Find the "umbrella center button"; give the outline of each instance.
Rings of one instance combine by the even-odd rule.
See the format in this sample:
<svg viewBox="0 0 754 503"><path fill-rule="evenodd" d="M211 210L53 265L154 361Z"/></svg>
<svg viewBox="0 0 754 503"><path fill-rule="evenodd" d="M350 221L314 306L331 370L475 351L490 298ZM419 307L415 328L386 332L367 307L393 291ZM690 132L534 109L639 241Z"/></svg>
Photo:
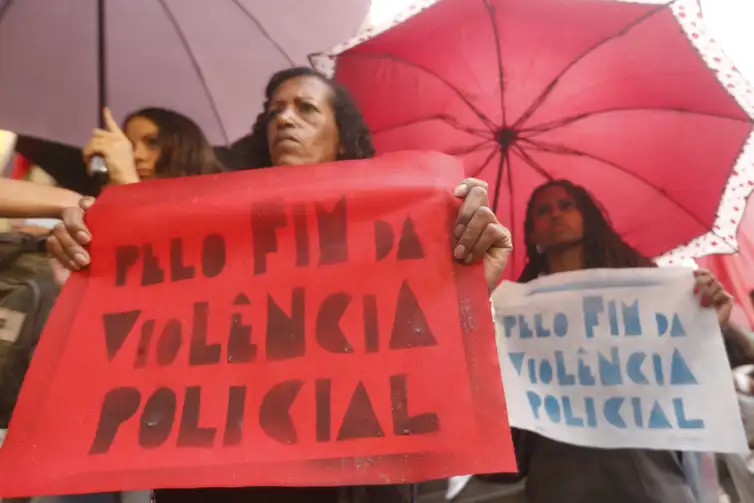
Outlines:
<svg viewBox="0 0 754 503"><path fill-rule="evenodd" d="M518 132L511 128L505 127L498 130L496 134L496 140L503 149L507 149L517 141L518 136Z"/></svg>

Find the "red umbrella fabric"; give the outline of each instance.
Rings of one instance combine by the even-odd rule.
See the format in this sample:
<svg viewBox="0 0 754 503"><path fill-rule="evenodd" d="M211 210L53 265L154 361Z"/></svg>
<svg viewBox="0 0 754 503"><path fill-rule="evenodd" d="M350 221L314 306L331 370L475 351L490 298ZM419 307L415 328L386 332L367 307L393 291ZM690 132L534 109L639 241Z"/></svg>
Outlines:
<svg viewBox="0 0 754 503"><path fill-rule="evenodd" d="M733 254L717 254L699 258L695 261L701 267L710 270L735 297L737 306L734 312L735 320L740 324L754 330L754 306L750 298L750 292L754 291L754 204L748 204L738 232L739 253Z"/></svg>
<svg viewBox="0 0 754 503"><path fill-rule="evenodd" d="M739 249L736 254L714 254L701 257L695 260L682 258L691 251L684 247L658 259L662 265L682 265L692 267L700 267L711 271L735 298L735 304L732 316L733 321L740 326L754 330L754 306L750 298L750 292L754 291L754 204L748 204L738 229L737 242Z"/></svg>
<svg viewBox="0 0 754 503"><path fill-rule="evenodd" d="M512 229L515 252L508 276L517 276L525 261L522 230L526 203L533 188L550 179L566 178L587 187L604 205L618 231L643 253L654 257L697 238L691 255L736 250L735 230L754 182L752 137L753 94L704 29L696 0L679 0L662 5L602 0L442 0L394 27L352 47L340 47L334 76L353 93L372 130L378 153L407 149L433 149L464 157L468 174L490 182L492 203L500 219Z"/></svg>

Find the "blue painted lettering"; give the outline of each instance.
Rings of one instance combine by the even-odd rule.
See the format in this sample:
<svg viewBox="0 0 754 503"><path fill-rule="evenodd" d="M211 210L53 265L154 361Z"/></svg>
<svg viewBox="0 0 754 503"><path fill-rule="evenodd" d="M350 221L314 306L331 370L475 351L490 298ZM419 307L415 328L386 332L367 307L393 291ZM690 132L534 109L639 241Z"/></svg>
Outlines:
<svg viewBox="0 0 754 503"><path fill-rule="evenodd" d="M608 318L610 329L611 335L615 336L619 336L620 334L618 323L618 319L616 305L616 301L608 301Z"/></svg>
<svg viewBox="0 0 754 503"><path fill-rule="evenodd" d="M520 339L528 339L533 337L533 332L529 327L525 318L522 314L518 316L519 334Z"/></svg>
<svg viewBox="0 0 754 503"><path fill-rule="evenodd" d="M668 321L668 317L661 313L655 313L658 335L661 337L669 332L670 337L682 337L686 335L686 332L678 314L674 312L671 323Z"/></svg>
<svg viewBox="0 0 754 503"><path fill-rule="evenodd" d="M611 351L611 358L609 359L601 352L597 352L600 381L603 386L614 386L621 385L623 382L618 348L612 346Z"/></svg>
<svg viewBox="0 0 754 503"><path fill-rule="evenodd" d="M661 355L656 353L652 355L653 368L655 376L655 380L658 385L664 385L665 382Z"/></svg>
<svg viewBox="0 0 754 503"><path fill-rule="evenodd" d="M557 313L554 318L553 325L553 330L557 336L562 338L567 334L569 325L567 317L564 313Z"/></svg>
<svg viewBox="0 0 754 503"><path fill-rule="evenodd" d="M627 358L626 372L629 379L637 384L649 384L649 382L642 370L642 366L646 358L646 354L643 352L634 352Z"/></svg>
<svg viewBox="0 0 754 503"><path fill-rule="evenodd" d="M544 384L550 384L553 378L553 374L554 374L552 365L548 359L541 359L539 367L540 372L539 375L540 381Z"/></svg>
<svg viewBox="0 0 754 503"><path fill-rule="evenodd" d="M517 372L519 376L522 374L522 369L523 363L525 356L525 352L509 352L508 354L510 360Z"/></svg>
<svg viewBox="0 0 754 503"><path fill-rule="evenodd" d="M705 429L705 422L701 419L687 419L685 412L683 398L674 398L673 401L674 412L678 422L679 428L684 429Z"/></svg>
<svg viewBox="0 0 754 503"><path fill-rule="evenodd" d="M586 386L592 386L596 384L596 381L591 369L591 368L584 360L581 356L579 356L578 361L578 368L579 384ZM587 352L581 347L578 352L579 355L584 355Z"/></svg>
<svg viewBox="0 0 754 503"><path fill-rule="evenodd" d="M641 319L640 314L640 304L639 299L627 304L621 300L609 300L606 305L609 332L613 336L638 336L642 335ZM601 296L587 296L582 299L582 305L586 338L590 339L595 337L595 328L600 324L599 320L600 316L605 310L605 299Z"/></svg>
<svg viewBox="0 0 754 503"><path fill-rule="evenodd" d="M625 400L624 397L611 397L604 402L603 409L604 417L608 423L618 428L623 429L627 428L627 425L621 415L620 410Z"/></svg>
<svg viewBox="0 0 754 503"><path fill-rule="evenodd" d="M552 327L549 326L546 318L542 313L536 313L529 319L524 314L498 316L497 321L502 326L505 337L508 339L517 334L520 339L543 338L550 337L553 332L559 337L563 337L568 333L569 323L566 314L559 312L554 314L551 321Z"/></svg>
<svg viewBox="0 0 754 503"><path fill-rule="evenodd" d="M516 316L507 315L502 317L502 324L504 329L505 337L509 338L511 337L513 328L516 326Z"/></svg>
<svg viewBox="0 0 754 503"><path fill-rule="evenodd" d="M656 313L655 315L658 335L661 337L667 332L669 324L667 318L664 314L660 313Z"/></svg>
<svg viewBox="0 0 754 503"><path fill-rule="evenodd" d="M659 402L655 400L651 410L648 422L648 429L668 429L673 428L669 421L662 407Z"/></svg>
<svg viewBox="0 0 754 503"><path fill-rule="evenodd" d="M545 410L551 422L556 423L556 424L561 422L561 413L560 404L557 398L551 395L547 395L544 400Z"/></svg>
<svg viewBox="0 0 754 503"><path fill-rule="evenodd" d="M542 314L535 314L535 332L537 338L543 338L550 337L550 330L544 327L542 321Z"/></svg>
<svg viewBox="0 0 754 503"><path fill-rule="evenodd" d="M528 360L529 378L531 384L535 384L537 383L536 374L536 359L534 358L529 358Z"/></svg>
<svg viewBox="0 0 754 503"><path fill-rule="evenodd" d="M564 357L563 351L555 351L555 357L557 378L559 386L571 386L575 384L575 376L567 372Z"/></svg>
<svg viewBox="0 0 754 503"><path fill-rule="evenodd" d="M629 305L627 305L621 301L624 332L626 336L642 336L642 331L639 306L639 301L638 299Z"/></svg>
<svg viewBox="0 0 754 503"><path fill-rule="evenodd" d="M596 411L594 399L588 396L585 400L585 406L587 417L587 425L591 428L596 428L597 426Z"/></svg>
<svg viewBox="0 0 754 503"><path fill-rule="evenodd" d="M685 330L681 322L679 315L676 313L674 315L670 333L670 337L682 337L686 335Z"/></svg>
<svg viewBox="0 0 754 503"><path fill-rule="evenodd" d="M703 419L688 416L685 409L685 404L682 398L674 398L664 406L660 401L633 396L613 396L601 401L592 397L575 397L567 395L541 395L529 389L526 393L533 418L555 424L563 424L576 428L595 428L608 425L620 429L647 429L651 430L672 429L702 429L706 427ZM583 404L583 408L578 406L579 402Z"/></svg>
<svg viewBox="0 0 754 503"><path fill-rule="evenodd" d="M674 349L671 360L670 381L670 385L696 385L699 383L691 371L685 360L678 349Z"/></svg>
<svg viewBox="0 0 754 503"><path fill-rule="evenodd" d="M566 425L576 427L584 427L584 421L582 418L574 416L573 410L570 397L563 397L563 413L565 420Z"/></svg>
<svg viewBox="0 0 754 503"><path fill-rule="evenodd" d="M638 397L631 397L631 403L633 411L635 425L639 427L639 428L643 428L644 423L643 416L641 408L641 399Z"/></svg>
<svg viewBox="0 0 754 503"><path fill-rule="evenodd" d="M604 305L602 296L588 296L583 298L582 302L585 331L585 334L588 339L594 338L594 329L599 323L599 314L604 311Z"/></svg>
<svg viewBox="0 0 754 503"><path fill-rule="evenodd" d="M633 384L645 386L654 385L698 385L698 381L688 364L678 349L674 349L672 354L664 359L662 354L637 351L622 353L618 346L612 346L589 354L583 347L576 351L577 357L575 362L568 358L568 353L562 350L555 350L552 357L528 357L522 352L509 352L508 356L518 374L523 375L523 360L528 364L528 378L531 384L543 383L548 384L555 382L560 386L594 386L599 382L602 386L613 387L625 384Z"/></svg>

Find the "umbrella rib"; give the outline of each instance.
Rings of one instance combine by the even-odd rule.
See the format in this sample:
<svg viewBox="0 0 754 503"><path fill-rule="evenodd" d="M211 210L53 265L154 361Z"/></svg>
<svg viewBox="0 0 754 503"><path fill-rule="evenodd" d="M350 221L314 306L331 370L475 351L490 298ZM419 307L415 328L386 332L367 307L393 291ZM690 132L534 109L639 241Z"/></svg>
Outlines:
<svg viewBox="0 0 754 503"><path fill-rule="evenodd" d="M532 169L543 177L547 180L550 181L554 180L554 177L542 166L538 163L527 153L518 145L513 145L513 148L516 154Z"/></svg>
<svg viewBox="0 0 754 503"><path fill-rule="evenodd" d="M502 54L502 50L498 28L495 17L495 7L491 4L490 0L483 0L491 22L497 57L498 82L499 88L502 123L503 127L507 126L505 104L505 99L504 72Z"/></svg>
<svg viewBox="0 0 754 503"><path fill-rule="evenodd" d="M374 135L413 125L436 120L442 121L457 130L485 139L494 140L493 136L490 136L488 131L478 129L463 125L459 123L452 117L446 114L438 114L432 116L416 119L409 120L380 129L374 131L373 134Z"/></svg>
<svg viewBox="0 0 754 503"><path fill-rule="evenodd" d="M513 236L517 235L515 211L515 203L513 195L513 174L512 165L510 159L510 151L504 151L505 163L507 166L507 176L509 192L509 200L510 226L511 246L512 244ZM495 202L494 207L496 208L499 199L500 189L501 189L500 184L496 187ZM511 261L515 264L515 255L517 250L512 247L510 254ZM492 211L497 214L496 209Z"/></svg>
<svg viewBox="0 0 754 503"><path fill-rule="evenodd" d="M488 139L481 142L468 146L454 150L453 149L445 151L446 154L454 156L459 156L469 154L477 151L489 144L494 143L494 140Z"/></svg>
<svg viewBox="0 0 754 503"><path fill-rule="evenodd" d="M728 116L723 114L719 114L689 110L681 108L615 108L577 114L529 128L520 129L521 133L533 133L537 134L546 132L569 125L587 118L605 114L621 112L665 112L685 114L711 118L716 118L730 120L748 124L754 124L754 119L744 119Z"/></svg>
<svg viewBox="0 0 754 503"><path fill-rule="evenodd" d="M668 8L674 1L662 5L651 10L633 21L614 34L604 39L587 49L562 69L537 97L517 121L514 125L512 129L518 129L544 104L560 81L560 79L581 62L598 49L610 42L629 33L633 29L657 14Z"/></svg>
<svg viewBox="0 0 754 503"><path fill-rule="evenodd" d="M507 149L502 149L500 153L500 157L496 176L495 189L495 195L493 199L492 209L495 214L497 213L498 204L501 185L503 173L505 170L507 154ZM510 176L510 168L510 163L508 163L508 170ZM509 188L512 187L509 183ZM509 180L510 182L510 177L509 175Z"/></svg>
<svg viewBox="0 0 754 503"><path fill-rule="evenodd" d="M345 53L338 56L340 58L357 58L359 57L367 59L384 59L396 62L418 70L433 77L455 93L469 108L491 132L496 131L497 127L493 121L474 105L469 97L462 91L447 80L437 73L429 69L418 64L397 56L390 54L353 54Z"/></svg>
<svg viewBox="0 0 754 503"><path fill-rule="evenodd" d="M198 62L191 49L187 39L174 16L164 0L159 0L159 3L173 27L187 54L203 88L212 112L216 119L223 135L226 144L230 143L229 135L224 125L216 103L211 93L205 76Z"/></svg>
<svg viewBox="0 0 754 503"><path fill-rule="evenodd" d="M469 176L472 178L479 176L486 168L494 157L494 155L500 151L497 147L491 151L489 155L479 168Z"/></svg>
<svg viewBox="0 0 754 503"><path fill-rule="evenodd" d="M14 0L6 0L6 2L0 8L0 24L2 23L11 7L14 3Z"/></svg>
<svg viewBox="0 0 754 503"><path fill-rule="evenodd" d="M248 19L252 21L259 30L263 37L271 43L275 48L288 62L291 66L295 66L295 62L285 50L267 31L259 20L238 0L231 0L236 6Z"/></svg>
<svg viewBox="0 0 754 503"><path fill-rule="evenodd" d="M560 145L552 145L522 137L521 141L529 144L542 151L559 155L565 155L579 157L584 157L593 160L611 167L633 179L638 181L656 192L656 193L665 198L702 227L710 231L709 226L699 217L690 210L670 196L662 189L643 177L616 163L590 153Z"/></svg>

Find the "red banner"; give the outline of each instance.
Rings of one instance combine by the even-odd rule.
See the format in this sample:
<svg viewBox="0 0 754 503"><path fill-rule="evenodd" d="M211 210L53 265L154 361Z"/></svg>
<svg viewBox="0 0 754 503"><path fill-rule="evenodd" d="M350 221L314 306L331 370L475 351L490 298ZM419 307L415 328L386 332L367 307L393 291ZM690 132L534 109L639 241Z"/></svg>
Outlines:
<svg viewBox="0 0 754 503"><path fill-rule="evenodd" d="M71 277L42 336L0 456L0 494L5 497L175 487L386 484L434 479L458 474L515 471L515 467L482 265L464 266L452 260L450 229L461 203L450 193L463 174L457 160L440 154L401 153L370 160L314 166L287 167L177 180L162 180L107 190L87 216L93 233L91 270Z"/></svg>

